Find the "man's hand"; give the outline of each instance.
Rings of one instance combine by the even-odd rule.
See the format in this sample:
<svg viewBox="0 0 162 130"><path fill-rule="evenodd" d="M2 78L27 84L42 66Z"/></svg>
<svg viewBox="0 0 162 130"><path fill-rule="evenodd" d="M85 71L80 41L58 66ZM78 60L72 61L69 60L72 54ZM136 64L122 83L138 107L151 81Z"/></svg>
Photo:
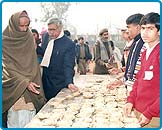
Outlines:
<svg viewBox="0 0 162 130"><path fill-rule="evenodd" d="M72 83L68 85L68 88L73 92L74 92L78 91L78 87L77 87L73 84Z"/></svg>
<svg viewBox="0 0 162 130"><path fill-rule="evenodd" d="M126 68L125 66L121 68L123 72L125 72Z"/></svg>
<svg viewBox="0 0 162 130"><path fill-rule="evenodd" d="M124 75L124 73L119 73L117 78L115 78L119 80L123 79Z"/></svg>
<svg viewBox="0 0 162 130"><path fill-rule="evenodd" d="M125 107L124 108L124 112L126 117L131 117L131 113L133 108L133 104L131 103L126 103Z"/></svg>
<svg viewBox="0 0 162 130"><path fill-rule="evenodd" d="M114 67L108 63L104 63L105 67L108 69L112 69Z"/></svg>
<svg viewBox="0 0 162 130"><path fill-rule="evenodd" d="M87 60L87 64L90 64L91 60Z"/></svg>
<svg viewBox="0 0 162 130"><path fill-rule="evenodd" d="M120 80L116 80L112 82L107 85L107 88L111 90L116 89L114 88L121 86L119 85L123 85L123 82Z"/></svg>
<svg viewBox="0 0 162 130"><path fill-rule="evenodd" d="M31 82L30 82L27 87L28 90L36 94L40 94L39 90L38 92L36 88L40 88L40 85L35 84L37 83Z"/></svg>
<svg viewBox="0 0 162 130"><path fill-rule="evenodd" d="M140 125L142 126L140 127L142 127L148 124L149 122L150 124L150 120L147 118L142 114L141 114L138 120Z"/></svg>
<svg viewBox="0 0 162 130"><path fill-rule="evenodd" d="M121 72L121 70L116 68L113 68L108 70L110 74L116 75Z"/></svg>

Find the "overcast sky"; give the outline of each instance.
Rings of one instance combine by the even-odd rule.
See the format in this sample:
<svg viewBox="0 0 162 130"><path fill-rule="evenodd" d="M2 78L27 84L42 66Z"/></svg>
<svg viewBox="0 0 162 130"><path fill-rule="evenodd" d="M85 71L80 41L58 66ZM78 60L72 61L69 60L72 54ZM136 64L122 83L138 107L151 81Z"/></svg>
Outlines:
<svg viewBox="0 0 162 130"><path fill-rule="evenodd" d="M81 2L78 4L74 4L73 2L69 9L67 18L68 22L77 28L78 35L79 34L88 34L97 33L101 28L108 27L112 27L111 31L112 31L117 28L124 28L125 26L125 21L127 17L131 15L136 13L140 13L145 14L151 12L155 12L160 13L160 3L156 2ZM29 14L29 15L32 19L37 18L39 18L41 14L40 9L39 2L25 2L27 3L19 2L4 2L2 5L2 29L3 29L7 26L9 17L10 17L12 13L26 9ZM39 30L40 30L40 25L32 23L33 26Z"/></svg>

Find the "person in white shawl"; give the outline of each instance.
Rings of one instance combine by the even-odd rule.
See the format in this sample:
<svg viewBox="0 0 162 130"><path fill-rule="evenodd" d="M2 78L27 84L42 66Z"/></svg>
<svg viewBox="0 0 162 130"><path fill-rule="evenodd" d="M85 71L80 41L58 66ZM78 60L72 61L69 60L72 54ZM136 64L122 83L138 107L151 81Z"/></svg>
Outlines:
<svg viewBox="0 0 162 130"><path fill-rule="evenodd" d="M49 20L48 25L48 33L45 34L47 35L46 38L48 39L42 39L42 44L44 45L43 50L44 48L44 56L42 60L41 66L43 66L43 73L42 78L43 86L45 94L46 99L49 100L57 95L61 89L65 88L69 88L73 92L78 90L78 88L74 85L73 80L74 73L75 57L75 43L70 39L64 35L62 22L57 18L53 18Z"/></svg>

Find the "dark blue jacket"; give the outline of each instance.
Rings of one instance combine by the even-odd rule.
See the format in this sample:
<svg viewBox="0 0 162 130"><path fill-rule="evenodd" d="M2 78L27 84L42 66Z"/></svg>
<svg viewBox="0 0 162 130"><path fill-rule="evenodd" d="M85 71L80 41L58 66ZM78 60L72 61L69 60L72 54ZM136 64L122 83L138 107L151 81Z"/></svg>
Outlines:
<svg viewBox="0 0 162 130"><path fill-rule="evenodd" d="M90 52L89 47L87 44L84 44L85 52L85 60L88 61L86 60L91 60L92 58L92 56ZM80 53L80 44L77 44L76 47L76 53L77 65L79 63Z"/></svg>
<svg viewBox="0 0 162 130"><path fill-rule="evenodd" d="M57 95L58 92L63 88L67 87L69 85L67 84L73 83L74 70L75 60L75 43L73 42L68 38L64 35L62 38L55 40L53 51L51 57L50 63L48 69L47 67L43 67L43 74L42 79L45 95L47 99L48 100ZM44 51L46 48L48 43L46 42L44 42Z"/></svg>

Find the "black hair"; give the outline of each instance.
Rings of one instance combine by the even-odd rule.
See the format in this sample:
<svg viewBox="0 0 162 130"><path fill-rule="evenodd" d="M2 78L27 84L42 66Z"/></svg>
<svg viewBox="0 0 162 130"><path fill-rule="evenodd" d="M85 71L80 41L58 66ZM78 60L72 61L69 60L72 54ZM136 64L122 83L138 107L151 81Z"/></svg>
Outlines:
<svg viewBox="0 0 162 130"><path fill-rule="evenodd" d="M138 13L136 14L134 14L130 16L126 19L126 23L127 25L132 24L134 24L139 25L140 23L141 18L145 15Z"/></svg>
<svg viewBox="0 0 162 130"><path fill-rule="evenodd" d="M140 25L153 24L155 24L155 26L158 30L159 32L160 28L160 15L157 13L152 12L147 14L141 19L140 24Z"/></svg>
<svg viewBox="0 0 162 130"><path fill-rule="evenodd" d="M78 43L78 40L76 39L75 38L74 43Z"/></svg>
<svg viewBox="0 0 162 130"><path fill-rule="evenodd" d="M82 40L80 39L84 40L84 38L82 36L78 38L78 40Z"/></svg>
<svg viewBox="0 0 162 130"><path fill-rule="evenodd" d="M89 42L88 41L84 42L88 45L89 45Z"/></svg>
<svg viewBox="0 0 162 130"><path fill-rule="evenodd" d="M39 34L37 30L35 29L31 29L32 33L36 33L39 38Z"/></svg>
<svg viewBox="0 0 162 130"><path fill-rule="evenodd" d="M71 37L71 33L67 30L64 30L64 34L69 37Z"/></svg>

